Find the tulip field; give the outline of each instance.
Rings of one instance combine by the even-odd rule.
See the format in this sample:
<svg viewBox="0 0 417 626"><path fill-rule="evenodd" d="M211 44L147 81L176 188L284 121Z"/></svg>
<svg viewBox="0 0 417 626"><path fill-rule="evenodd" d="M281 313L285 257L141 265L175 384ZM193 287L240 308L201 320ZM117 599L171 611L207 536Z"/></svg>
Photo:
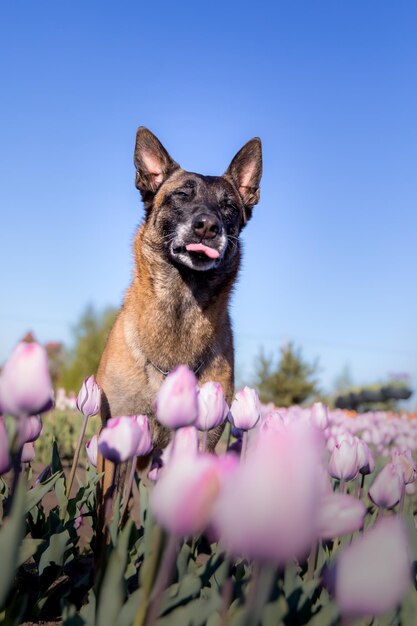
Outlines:
<svg viewBox="0 0 417 626"><path fill-rule="evenodd" d="M45 350L35 342L18 344L0 375L0 626L39 624L74 626L331 626L415 626L417 622L417 524L417 419L413 415L378 412L359 414L329 409L321 403L283 408L260 404L256 391L248 387L237 392L231 406L226 405L221 386L213 381L198 387L194 373L181 364L165 378L153 406L157 421L171 431L170 444L163 450L154 450L152 416L114 416L99 434L101 391L93 375L85 380L76 399L52 389ZM116 476L98 504L96 487L103 476L96 471L100 454L112 468L127 464L126 479L117 489ZM215 454L209 451L209 430L225 426Z"/></svg>

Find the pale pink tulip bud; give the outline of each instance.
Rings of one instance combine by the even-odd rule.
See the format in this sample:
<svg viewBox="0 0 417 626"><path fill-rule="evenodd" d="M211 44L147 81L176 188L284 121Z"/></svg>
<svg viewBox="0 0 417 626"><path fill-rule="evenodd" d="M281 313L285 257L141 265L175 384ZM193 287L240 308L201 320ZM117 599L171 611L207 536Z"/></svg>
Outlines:
<svg viewBox="0 0 417 626"><path fill-rule="evenodd" d="M40 436L43 427L42 422L40 415L35 416L30 416L28 417L20 423L20 435L19 440L21 444L32 442L36 440Z"/></svg>
<svg viewBox="0 0 417 626"><path fill-rule="evenodd" d="M150 430L148 417L144 415L138 415L133 417L136 421L140 430L140 438L138 447L136 453L137 456L144 456L148 454L152 451L153 447L151 432Z"/></svg>
<svg viewBox="0 0 417 626"><path fill-rule="evenodd" d="M53 405L53 389L49 373L47 353L45 349L36 342L31 343L21 342L15 348L3 368L0 378L0 409L2 413L18 417L25 417L38 414L49 410Z"/></svg>
<svg viewBox="0 0 417 626"><path fill-rule="evenodd" d="M197 419L194 423L194 426L201 431L206 431L214 428L223 423L228 413L228 406L226 414L224 397L222 387L219 383L210 381L203 384L199 390L198 395L198 415Z"/></svg>
<svg viewBox="0 0 417 626"><path fill-rule="evenodd" d="M375 468L375 463L374 458L367 444L363 439L357 438L357 443L358 463L359 471L362 475L366 475L372 473Z"/></svg>
<svg viewBox="0 0 417 626"><path fill-rule="evenodd" d="M231 406L229 419L234 427L245 431L254 428L260 419L261 415L261 407L257 392L253 389L246 386L244 389L237 392Z"/></svg>
<svg viewBox="0 0 417 626"><path fill-rule="evenodd" d="M320 502L318 517L318 530L320 538L325 539L331 539L349 533L351 533L362 528L364 517L366 513L366 508L363 502L349 495L337 493L331 493L323 497Z"/></svg>
<svg viewBox="0 0 417 626"><path fill-rule="evenodd" d="M310 415L311 422L315 426L321 430L325 430L329 425L328 409L326 405L320 402L315 402L311 408Z"/></svg>
<svg viewBox="0 0 417 626"><path fill-rule="evenodd" d="M98 442L98 438L97 434L94 434L92 438L86 443L86 451L87 457L91 465L92 465L97 468L97 462Z"/></svg>
<svg viewBox="0 0 417 626"><path fill-rule="evenodd" d="M411 566L407 536L403 523L399 517L395 516L383 519L344 549L337 560L336 571L335 592L337 604L344 615L357 616L378 616L395 609L409 588L411 580Z"/></svg>
<svg viewBox="0 0 417 626"><path fill-rule="evenodd" d="M7 472L11 469L11 459L9 451L9 446L8 437L4 421L2 416L0 416L0 475Z"/></svg>
<svg viewBox="0 0 417 626"><path fill-rule="evenodd" d="M193 424L196 420L198 415L197 384L197 380L194 373L185 365L179 365L168 375L158 391L155 402L155 410L158 421L163 425L171 429L176 429Z"/></svg>
<svg viewBox="0 0 417 626"><path fill-rule="evenodd" d="M89 417L99 414L101 403L101 389L93 375L88 376L90 377L85 378L78 395L76 403L77 408L85 417Z"/></svg>
<svg viewBox="0 0 417 626"><path fill-rule="evenodd" d="M34 459L35 455L35 451L33 442L28 442L23 445L22 451L21 462L23 463L30 462Z"/></svg>
<svg viewBox="0 0 417 626"><path fill-rule="evenodd" d="M358 465L357 444L356 440L351 442L347 439L343 439L336 443L331 455L328 467L329 474L333 477L341 481L348 481L354 479L358 473Z"/></svg>
<svg viewBox="0 0 417 626"><path fill-rule="evenodd" d="M392 455L392 461L398 465L402 468L404 483L406 484L413 483L417 478L417 467L415 462L412 456L411 450L407 448L403 448L405 449L395 450Z"/></svg>
<svg viewBox="0 0 417 626"><path fill-rule="evenodd" d="M186 536L201 533L209 524L214 503L220 490L218 459L211 455L200 454L202 455L180 457L176 455L172 458L168 467L163 469L154 487L150 497L150 505L156 520L165 528L177 536Z"/></svg>
<svg viewBox="0 0 417 626"><path fill-rule="evenodd" d="M416 488L415 483L409 483L405 485L405 491L407 494L408 495L413 496L416 492L417 491Z"/></svg>
<svg viewBox="0 0 417 626"><path fill-rule="evenodd" d="M260 429L263 431L265 430L268 431L272 429L275 430L281 430L284 426L284 421L282 417L278 411L272 411L267 413L263 419Z"/></svg>
<svg viewBox="0 0 417 626"><path fill-rule="evenodd" d="M161 459L163 463L166 465L172 456L195 456L198 452L198 430L193 426L188 426L176 430L173 438L168 445L163 451Z"/></svg>
<svg viewBox="0 0 417 626"><path fill-rule="evenodd" d="M103 428L98 437L98 448L103 457L117 464L128 460L136 456L136 452L139 444L140 436L140 430L136 420L130 416L120 416L109 419L105 428Z"/></svg>
<svg viewBox="0 0 417 626"><path fill-rule="evenodd" d="M404 486L403 473L401 467L395 463L388 463L376 477L368 493L369 496L373 503L382 508L391 508L397 505L400 501L404 493Z"/></svg>

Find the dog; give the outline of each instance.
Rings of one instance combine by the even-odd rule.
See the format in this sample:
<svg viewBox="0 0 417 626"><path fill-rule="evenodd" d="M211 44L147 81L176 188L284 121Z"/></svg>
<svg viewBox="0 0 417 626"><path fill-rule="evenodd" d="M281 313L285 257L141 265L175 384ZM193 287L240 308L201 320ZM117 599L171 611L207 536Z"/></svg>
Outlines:
<svg viewBox="0 0 417 626"><path fill-rule="evenodd" d="M259 201L259 187L262 171L262 151L260 138L252 139L238 152L222 176L206 176L185 171L174 161L154 134L142 126L137 130L134 154L137 188L141 194L146 214L134 237L134 263L133 280L126 293L122 307L108 338L96 377L102 389L102 405L101 416L103 427L111 416L145 414L150 418L154 447L165 447L169 440L169 432L156 421L153 406L155 397L167 374L178 364L185 364L194 371L199 383L214 381L221 383L226 400L230 405L234 392L234 354L232 328L228 309L230 297L239 269L241 257L239 234L251 217L253 208ZM111 462L100 460L98 469L104 473L103 493L111 482ZM213 450L221 434L222 428L209 432L208 447Z"/></svg>

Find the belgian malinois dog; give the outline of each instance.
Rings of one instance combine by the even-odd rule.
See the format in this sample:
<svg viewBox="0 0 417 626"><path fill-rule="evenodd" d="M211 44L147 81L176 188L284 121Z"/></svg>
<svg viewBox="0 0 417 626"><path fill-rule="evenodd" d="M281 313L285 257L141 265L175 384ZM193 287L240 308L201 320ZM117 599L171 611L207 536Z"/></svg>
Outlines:
<svg viewBox="0 0 417 626"><path fill-rule="evenodd" d="M240 265L239 234L251 216L253 207L259 200L259 187L262 170L261 141L257 138L252 139L237 153L223 176L206 176L185 171L174 161L156 137L143 126L137 130L134 160L136 171L136 186L141 193L145 210L145 217L134 238L134 269L132 282L126 293L123 305L108 339L100 364L97 377L103 391L102 414L103 426L110 416L145 414L151 419L154 445L162 448L169 442L169 434L155 419L153 412L155 396L166 375L178 364L187 364L195 373L200 384L211 380L221 383L227 402L231 402L234 391L234 358L233 339L228 307L230 296ZM105 471L103 491L109 486L113 470L111 462L101 460L98 471ZM209 434L209 448L213 449L222 431L218 429Z"/></svg>

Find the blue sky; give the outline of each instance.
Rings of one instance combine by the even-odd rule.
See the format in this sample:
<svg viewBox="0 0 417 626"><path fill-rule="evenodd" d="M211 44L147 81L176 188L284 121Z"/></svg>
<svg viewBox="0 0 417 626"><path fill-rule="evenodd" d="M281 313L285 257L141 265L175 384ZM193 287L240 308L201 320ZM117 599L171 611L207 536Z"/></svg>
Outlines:
<svg viewBox="0 0 417 626"><path fill-rule="evenodd" d="M1 247L0 360L4 360L15 342L31 327L40 340L71 340L70 328L89 301L99 308L120 303L132 271L131 238L143 215L139 195L134 186L133 149L136 126L148 125L183 168L210 174L222 174L236 151L255 134L263 139L264 169L261 201L244 233L245 258L232 309L236 339L238 375L248 379L260 345L275 353L286 339L295 341L308 359L320 358L322 386L327 390L346 364L357 384L385 378L390 372L408 372L417 383L417 300L416 277L417 223L417 5L413 2L364 1L190 2L60 2L46 0L9 3L0 5L0 169Z"/></svg>

